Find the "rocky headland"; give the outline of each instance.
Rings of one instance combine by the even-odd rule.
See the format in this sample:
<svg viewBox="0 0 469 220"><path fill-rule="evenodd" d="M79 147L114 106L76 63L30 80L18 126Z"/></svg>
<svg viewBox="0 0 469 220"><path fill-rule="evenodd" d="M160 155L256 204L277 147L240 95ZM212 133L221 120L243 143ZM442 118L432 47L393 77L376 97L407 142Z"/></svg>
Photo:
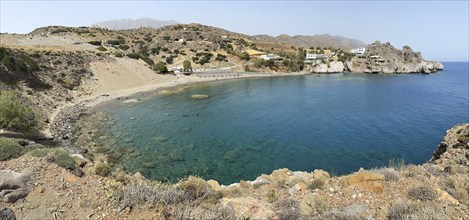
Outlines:
<svg viewBox="0 0 469 220"><path fill-rule="evenodd" d="M352 56L343 61L337 60L331 60L310 66L305 68L313 73L334 73L349 72L375 74L408 74L417 73L427 74L436 72L444 69L444 65L437 61L430 61L423 59L420 52L414 52L409 46L405 46L401 49L397 49L388 42L384 43L377 41L366 46L366 50L364 54Z"/></svg>
<svg viewBox="0 0 469 220"><path fill-rule="evenodd" d="M344 70L352 72L369 73L424 73L426 74L436 72L444 68L443 64L437 61L428 61L423 59L420 52L414 52L409 46L405 46L400 50L392 46L389 42L383 43L376 41L366 47L366 50L363 56L355 56L350 60L345 62Z"/></svg>

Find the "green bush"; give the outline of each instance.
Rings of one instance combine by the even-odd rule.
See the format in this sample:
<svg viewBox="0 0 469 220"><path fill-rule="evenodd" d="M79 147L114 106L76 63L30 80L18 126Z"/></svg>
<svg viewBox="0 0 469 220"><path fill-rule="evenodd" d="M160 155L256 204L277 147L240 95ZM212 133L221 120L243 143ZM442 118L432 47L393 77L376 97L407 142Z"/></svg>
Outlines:
<svg viewBox="0 0 469 220"><path fill-rule="evenodd" d="M36 149L29 151L29 155L33 156L34 157L44 157L48 155L51 151L51 149L45 148L39 148L37 149Z"/></svg>
<svg viewBox="0 0 469 220"><path fill-rule="evenodd" d="M6 138L0 138L0 161L2 161L7 160L11 158L15 158L21 156L23 152L23 147L14 141L10 139Z"/></svg>
<svg viewBox="0 0 469 220"><path fill-rule="evenodd" d="M16 63L15 59L11 56L10 55L6 55L2 58L1 62L7 69L11 71L15 71L16 69Z"/></svg>
<svg viewBox="0 0 469 220"><path fill-rule="evenodd" d="M127 57L134 59L137 59L137 61L140 57L141 56L137 53L130 53L126 55L128 56Z"/></svg>
<svg viewBox="0 0 469 220"><path fill-rule="evenodd" d="M15 93L11 91L4 91L0 93L0 127L2 128L14 130L28 133L36 131L39 126L39 122L36 113L30 108L23 105L16 97Z"/></svg>
<svg viewBox="0 0 469 220"><path fill-rule="evenodd" d="M123 56L123 54L119 52L116 52L114 55L117 57L122 58Z"/></svg>
<svg viewBox="0 0 469 220"><path fill-rule="evenodd" d="M173 62L173 57L172 56L168 56L169 57L166 57L165 61L167 62L165 63L172 64Z"/></svg>
<svg viewBox="0 0 469 220"><path fill-rule="evenodd" d="M152 66L154 65L154 61L150 58L149 57L141 56L140 58L149 65Z"/></svg>
<svg viewBox="0 0 469 220"><path fill-rule="evenodd" d="M38 65L32 58L25 54L21 54L20 56L21 58L27 65L31 71L37 71L39 70L39 66Z"/></svg>
<svg viewBox="0 0 469 220"><path fill-rule="evenodd" d="M215 59L217 61L223 61L227 62L228 61L225 55L219 54L218 53Z"/></svg>
<svg viewBox="0 0 469 220"><path fill-rule="evenodd" d="M47 156L47 160L56 164L59 166L70 170L75 168L75 160L65 151L61 149L57 149L55 150L50 152Z"/></svg>
<svg viewBox="0 0 469 220"><path fill-rule="evenodd" d="M97 48L97 50L102 51L107 51L107 49L101 46Z"/></svg>
<svg viewBox="0 0 469 220"><path fill-rule="evenodd" d="M192 69L191 62L188 60L184 60L183 63L183 67L184 71L192 71Z"/></svg>
<svg viewBox="0 0 469 220"><path fill-rule="evenodd" d="M100 46L103 44L101 43L103 42L99 41L93 40L95 41L89 41L88 43L93 45L96 46Z"/></svg>
<svg viewBox="0 0 469 220"><path fill-rule="evenodd" d="M119 49L124 50L126 50L130 48L128 45L122 44L120 46L119 44Z"/></svg>
<svg viewBox="0 0 469 220"><path fill-rule="evenodd" d="M168 70L165 63L164 63L160 61L161 62L156 63L153 67L153 70L159 73L167 73L168 71Z"/></svg>
<svg viewBox="0 0 469 220"><path fill-rule="evenodd" d="M108 44L115 45L119 45L125 43L124 40L125 39L118 39L116 40L109 40L105 42Z"/></svg>

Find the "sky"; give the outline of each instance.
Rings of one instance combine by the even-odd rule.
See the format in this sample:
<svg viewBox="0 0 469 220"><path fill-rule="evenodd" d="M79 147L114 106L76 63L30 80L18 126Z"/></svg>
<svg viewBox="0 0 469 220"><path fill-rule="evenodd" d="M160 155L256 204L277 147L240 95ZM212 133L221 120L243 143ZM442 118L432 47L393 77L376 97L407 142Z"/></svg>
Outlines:
<svg viewBox="0 0 469 220"><path fill-rule="evenodd" d="M199 23L249 35L264 34L275 36L282 34L295 35L305 35L324 34L339 35L360 40L366 43L371 43L377 40L384 42L389 42L398 48L408 44L415 51L420 51L425 59L444 61L469 61L468 29L469 23L469 0L451 1L307 1L42 1L0 0L0 33L27 33L38 27L53 25L76 26L88 26L96 22L113 19L131 18L135 19L146 17L162 20L175 20L181 23Z"/></svg>

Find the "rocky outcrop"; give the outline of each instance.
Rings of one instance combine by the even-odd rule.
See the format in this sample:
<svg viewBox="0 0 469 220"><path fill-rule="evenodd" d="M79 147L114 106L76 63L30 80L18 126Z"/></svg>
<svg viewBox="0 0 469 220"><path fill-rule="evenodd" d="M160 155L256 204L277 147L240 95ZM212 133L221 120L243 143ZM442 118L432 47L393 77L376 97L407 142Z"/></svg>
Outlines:
<svg viewBox="0 0 469 220"><path fill-rule="evenodd" d="M332 62L325 64L322 63L316 66L311 68L311 72L314 73L339 73L344 71L344 63L343 63L339 61L332 61Z"/></svg>
<svg viewBox="0 0 469 220"><path fill-rule="evenodd" d="M450 166L446 169L450 169L451 165L463 165L460 167L466 167L469 173L469 124L462 124L452 128L447 131L445 136L433 154L433 156L430 161L430 163L440 164L444 164L446 166Z"/></svg>
<svg viewBox="0 0 469 220"><path fill-rule="evenodd" d="M364 55L354 57L350 60L345 62L345 69L350 72L373 73L424 73L426 74L435 72L443 69L445 67L440 62L434 61L428 61L423 59L420 52L415 52L408 46L404 46L402 50L396 49L388 42L383 44L377 41L368 46Z"/></svg>

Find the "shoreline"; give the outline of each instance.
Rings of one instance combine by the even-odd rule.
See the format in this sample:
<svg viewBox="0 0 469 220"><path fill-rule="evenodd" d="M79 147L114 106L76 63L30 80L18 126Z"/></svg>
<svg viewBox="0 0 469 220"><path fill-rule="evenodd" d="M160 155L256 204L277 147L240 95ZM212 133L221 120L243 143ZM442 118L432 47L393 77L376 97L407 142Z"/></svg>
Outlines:
<svg viewBox="0 0 469 220"><path fill-rule="evenodd" d="M187 76L184 75L167 80L156 82L151 82L147 84L131 87L124 89L107 91L94 94L81 98L79 98L75 101L62 106L48 116L50 122L46 128L41 131L41 134L48 139L61 142L71 150L77 153L82 151L75 146L72 140L73 134L78 130L75 124L86 111L102 103L139 94L139 93L160 91L194 84L226 80L274 77L311 75L311 73L305 72L283 73L247 73L242 73L238 76L220 77L202 77L195 74Z"/></svg>

